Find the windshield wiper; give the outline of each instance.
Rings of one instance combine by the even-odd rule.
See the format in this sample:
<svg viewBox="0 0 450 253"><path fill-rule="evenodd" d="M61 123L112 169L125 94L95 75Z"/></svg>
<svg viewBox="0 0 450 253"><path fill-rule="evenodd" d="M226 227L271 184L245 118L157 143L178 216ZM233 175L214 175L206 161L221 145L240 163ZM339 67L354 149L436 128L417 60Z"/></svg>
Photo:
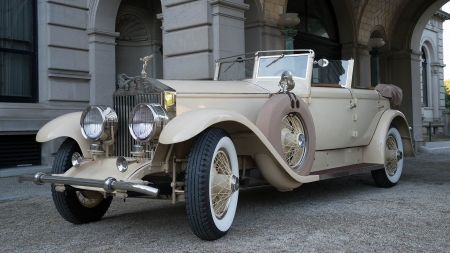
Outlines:
<svg viewBox="0 0 450 253"><path fill-rule="evenodd" d="M267 67L268 67L276 62L280 59L284 57L286 55L282 54L279 56L279 57L266 66Z"/></svg>
<svg viewBox="0 0 450 253"><path fill-rule="evenodd" d="M229 69L237 62L241 62L244 60L240 57L239 57L235 59L232 64L231 64L221 73L223 74L224 73Z"/></svg>

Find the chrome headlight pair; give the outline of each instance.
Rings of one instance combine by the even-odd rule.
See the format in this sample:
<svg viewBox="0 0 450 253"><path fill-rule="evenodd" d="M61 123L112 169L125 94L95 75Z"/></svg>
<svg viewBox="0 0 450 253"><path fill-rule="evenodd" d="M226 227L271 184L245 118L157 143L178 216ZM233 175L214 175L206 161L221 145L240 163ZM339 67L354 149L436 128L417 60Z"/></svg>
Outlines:
<svg viewBox="0 0 450 253"><path fill-rule="evenodd" d="M80 119L80 123L81 129L83 135L87 140L94 141L102 141L110 139L117 132L118 124L118 119L117 115L113 109L109 107L105 106L89 106L84 110ZM112 133L111 131L112 127L114 129Z"/></svg>
<svg viewBox="0 0 450 253"><path fill-rule="evenodd" d="M167 111L159 104L147 104L143 103L136 106L132 111L130 115L129 122L129 129L132 136L136 141L146 142L159 136L163 128L169 121L169 117Z"/></svg>

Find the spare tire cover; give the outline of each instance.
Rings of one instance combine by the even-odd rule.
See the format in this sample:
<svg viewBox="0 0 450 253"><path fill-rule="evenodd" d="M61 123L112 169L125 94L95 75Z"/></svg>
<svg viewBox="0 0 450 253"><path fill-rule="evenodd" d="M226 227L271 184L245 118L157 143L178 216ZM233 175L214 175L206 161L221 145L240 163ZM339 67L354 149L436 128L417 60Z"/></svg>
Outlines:
<svg viewBox="0 0 450 253"><path fill-rule="evenodd" d="M289 164L284 155L281 136L282 126L282 121L285 116L293 113L300 116L306 129L305 133L306 145L306 154L299 168L290 168L299 175L304 176L309 175L314 161L316 142L315 128L311 114L306 103L299 99L300 104L299 108L295 107L291 108L291 100L287 94L278 94L273 96L264 104L257 117L256 125L269 141L282 158Z"/></svg>

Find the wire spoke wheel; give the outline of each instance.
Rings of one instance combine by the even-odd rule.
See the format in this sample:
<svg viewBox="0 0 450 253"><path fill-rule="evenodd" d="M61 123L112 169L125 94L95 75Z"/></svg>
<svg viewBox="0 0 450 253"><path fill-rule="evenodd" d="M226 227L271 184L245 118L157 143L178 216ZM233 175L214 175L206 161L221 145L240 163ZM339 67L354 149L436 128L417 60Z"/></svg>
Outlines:
<svg viewBox="0 0 450 253"><path fill-rule="evenodd" d="M76 191L76 195L81 205L82 205L87 208L93 208L95 207L102 202L103 198L104 197L100 194L99 194L93 198L89 196L84 192L86 191Z"/></svg>
<svg viewBox="0 0 450 253"><path fill-rule="evenodd" d="M221 218L226 212L228 208L229 204L230 197L232 196L233 192L231 188L231 183L232 173L230 164L229 159L227 155L223 150L219 150L216 155L212 168L211 175L211 198L214 212L217 218Z"/></svg>
<svg viewBox="0 0 450 253"><path fill-rule="evenodd" d="M208 128L196 137L191 149L186 167L185 184L185 196L187 216L193 233L203 240L214 240L218 239L226 234L231 226L236 212L239 190L239 170L236 150L233 143L228 134L225 130L218 128Z"/></svg>
<svg viewBox="0 0 450 253"><path fill-rule="evenodd" d="M396 185L400 178L402 172L403 166L403 145L400 133L395 127L391 127L388 131L386 137L384 153L385 160L384 163L384 168L382 169L375 170L371 172L373 178L376 184L380 187L388 188Z"/></svg>
<svg viewBox="0 0 450 253"><path fill-rule="evenodd" d="M385 168L387 172L390 176L394 175L397 169L398 157L397 159L398 147L395 138L391 135L390 134L386 140L386 149Z"/></svg>
<svg viewBox="0 0 450 253"><path fill-rule="evenodd" d="M305 125L303 121L296 113L291 113L282 118L281 137L282 147L285 159L288 164L291 168L296 169L301 166L305 159L307 152L308 142L306 129Z"/></svg>
<svg viewBox="0 0 450 253"><path fill-rule="evenodd" d="M112 200L112 196L104 198L102 193L87 190L71 189L67 189L63 192L56 191L55 184L52 184L51 188L53 200L56 208L62 217L69 222L76 224L82 224L97 221L101 219L108 209ZM52 170L52 174L63 174L72 167L72 156L74 152L81 153L81 149L75 140L67 138L60 147L56 155Z"/></svg>

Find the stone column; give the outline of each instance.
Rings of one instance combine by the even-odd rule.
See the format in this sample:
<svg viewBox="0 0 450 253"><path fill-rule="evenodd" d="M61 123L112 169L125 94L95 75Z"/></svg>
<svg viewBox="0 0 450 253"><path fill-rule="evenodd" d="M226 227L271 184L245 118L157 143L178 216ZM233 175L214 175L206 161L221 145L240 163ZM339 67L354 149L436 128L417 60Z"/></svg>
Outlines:
<svg viewBox="0 0 450 253"><path fill-rule="evenodd" d="M89 52L90 50L89 59L91 68L90 102L91 105L104 105L113 106L113 94L116 88L115 61L115 38L119 36L119 33L99 30L88 30L89 42Z"/></svg>
<svg viewBox="0 0 450 253"><path fill-rule="evenodd" d="M89 60L91 80L90 83L90 105L104 105L113 106L113 98L112 96L116 86L115 47L115 39L120 35L115 30L116 19L117 13L121 0L88 0L88 27L87 31L89 44Z"/></svg>
<svg viewBox="0 0 450 253"><path fill-rule="evenodd" d="M233 55L245 53L245 34L244 13L249 7L248 5L243 3L243 0L235 0L231 1L227 0L210 0L213 32L213 40L214 60Z"/></svg>
<svg viewBox="0 0 450 253"><path fill-rule="evenodd" d="M371 48L365 45L349 43L350 44L343 44L342 53L342 58L346 60L353 59L355 60L353 76L353 86L364 87L369 87L371 84L371 74L370 56L369 52Z"/></svg>
<svg viewBox="0 0 450 253"><path fill-rule="evenodd" d="M164 29L163 33L164 47L164 78L173 79L212 79L214 75L214 60L224 57L243 53L245 50L244 27L244 11L248 9L248 5L243 3L243 0L178 0L176 1L163 1L164 11L163 9Z"/></svg>
<svg viewBox="0 0 450 253"><path fill-rule="evenodd" d="M416 150L421 146L425 144L422 135L421 103L420 74L420 57L422 53L418 51L408 50L391 52L389 56L389 62L392 75L390 77L390 82L395 85L399 86L403 91L403 100L399 110L406 116L409 126L413 128L413 141Z"/></svg>
<svg viewBox="0 0 450 253"><path fill-rule="evenodd" d="M439 78L438 63L432 63L430 64L431 70L431 82L432 94L431 105L433 108L433 121L440 121L441 115L440 116L439 105L440 100L439 87Z"/></svg>

